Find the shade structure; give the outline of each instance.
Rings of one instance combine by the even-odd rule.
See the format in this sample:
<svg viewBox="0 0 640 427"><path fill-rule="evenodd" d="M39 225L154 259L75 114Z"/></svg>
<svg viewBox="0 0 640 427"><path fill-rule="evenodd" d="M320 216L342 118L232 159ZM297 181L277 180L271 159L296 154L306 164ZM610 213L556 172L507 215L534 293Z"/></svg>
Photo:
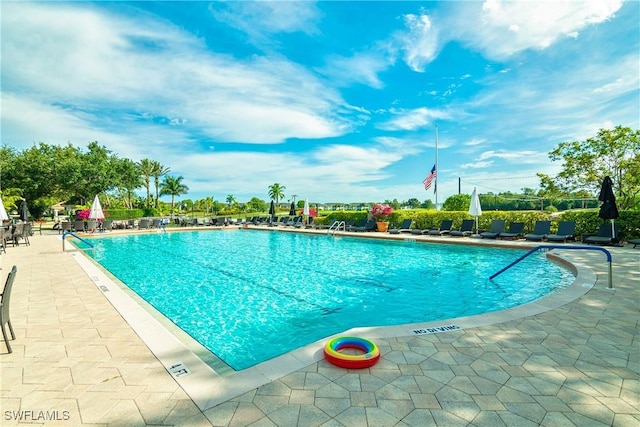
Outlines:
<svg viewBox="0 0 640 427"><path fill-rule="evenodd" d="M602 204L599 211L599 217L605 219L611 220L612 233L611 235L614 240L615 238L615 221L619 216L619 214L613 189L613 183L610 177L606 176L603 181L598 199Z"/></svg>
<svg viewBox="0 0 640 427"><path fill-rule="evenodd" d="M105 216L103 211L99 200L98 195L96 195L92 203L89 215L89 219L100 220L104 220Z"/></svg>
<svg viewBox="0 0 640 427"><path fill-rule="evenodd" d="M0 221L10 220L9 219L9 217L4 206L2 199L0 197Z"/></svg>
<svg viewBox="0 0 640 427"><path fill-rule="evenodd" d="M475 228L477 234L478 232L478 216L482 215L482 210L478 194L476 188L474 187L469 208L469 214L475 217Z"/></svg>
<svg viewBox="0 0 640 427"><path fill-rule="evenodd" d="M290 207L289 215L291 216L295 216L296 210L294 202L292 200Z"/></svg>
<svg viewBox="0 0 640 427"><path fill-rule="evenodd" d="M26 200L27 199L23 199L19 210L19 218L24 222L28 222L29 218L29 213L28 206Z"/></svg>

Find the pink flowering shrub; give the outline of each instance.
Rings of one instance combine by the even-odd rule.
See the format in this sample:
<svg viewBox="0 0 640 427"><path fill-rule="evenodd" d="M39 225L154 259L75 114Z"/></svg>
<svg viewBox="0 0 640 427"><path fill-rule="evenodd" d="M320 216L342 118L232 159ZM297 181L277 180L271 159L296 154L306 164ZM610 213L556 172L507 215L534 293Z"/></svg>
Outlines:
<svg viewBox="0 0 640 427"><path fill-rule="evenodd" d="M84 209L82 210L77 210L76 213L76 218L79 220L88 220L89 218L90 213L90 209ZM108 217L108 213L107 212L103 210L103 215L104 213L105 218Z"/></svg>
<svg viewBox="0 0 640 427"><path fill-rule="evenodd" d="M372 208L371 213L373 217L376 221L386 221L391 214L392 214L394 210L392 206L385 204L375 204Z"/></svg>

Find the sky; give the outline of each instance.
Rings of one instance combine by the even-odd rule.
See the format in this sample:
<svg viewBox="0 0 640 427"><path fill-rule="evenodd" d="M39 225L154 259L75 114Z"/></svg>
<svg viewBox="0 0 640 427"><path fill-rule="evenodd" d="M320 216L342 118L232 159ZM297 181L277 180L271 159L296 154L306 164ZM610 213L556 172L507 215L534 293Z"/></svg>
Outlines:
<svg viewBox="0 0 640 427"><path fill-rule="evenodd" d="M191 189L184 198L225 200L229 194L242 203L254 197L268 200L268 187L276 182L285 187L285 200L308 198L311 203L405 201L412 198L442 202L457 193L514 191L540 187L535 173L558 174L562 163L549 161L548 153L564 141L581 141L619 125L640 129L640 2L615 0L529 1L277 1L1 2L1 144L23 150L40 142L84 148L94 140L118 155L137 161L146 158L159 161ZM437 195L422 184L438 157Z"/></svg>

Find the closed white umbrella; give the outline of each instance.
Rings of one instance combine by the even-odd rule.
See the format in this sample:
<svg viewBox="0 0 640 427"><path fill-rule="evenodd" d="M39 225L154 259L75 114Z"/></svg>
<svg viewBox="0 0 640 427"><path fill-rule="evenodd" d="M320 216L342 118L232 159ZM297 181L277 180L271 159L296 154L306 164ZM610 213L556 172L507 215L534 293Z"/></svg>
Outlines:
<svg viewBox="0 0 640 427"><path fill-rule="evenodd" d="M0 222L2 221L9 220L9 217L4 206L2 199L0 197Z"/></svg>
<svg viewBox="0 0 640 427"><path fill-rule="evenodd" d="M105 218L99 199L97 194L94 198L93 203L92 203L89 215L89 219L100 220L104 219Z"/></svg>
<svg viewBox="0 0 640 427"><path fill-rule="evenodd" d="M482 215L482 210L478 194L476 188L474 187L469 208L469 214L475 217L475 223L476 235L478 232L478 216Z"/></svg>
<svg viewBox="0 0 640 427"><path fill-rule="evenodd" d="M307 199L306 197L303 210L303 214L304 216L305 214L307 223L308 223L309 213L310 213L308 197Z"/></svg>

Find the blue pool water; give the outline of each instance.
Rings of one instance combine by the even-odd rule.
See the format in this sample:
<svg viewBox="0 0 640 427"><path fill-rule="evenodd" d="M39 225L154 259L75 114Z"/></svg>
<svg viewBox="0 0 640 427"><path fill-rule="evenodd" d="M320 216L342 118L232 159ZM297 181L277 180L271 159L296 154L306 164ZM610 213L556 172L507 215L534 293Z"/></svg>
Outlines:
<svg viewBox="0 0 640 427"><path fill-rule="evenodd" d="M531 256L492 281L487 278L522 254L519 250L442 244L431 244L265 231L234 230L230 231L204 231L126 235L92 239L95 249L89 253L104 267L173 322L235 369L240 370L352 327L394 325L445 319L500 310L532 301L571 283L574 276L567 270L547 261L543 255Z"/></svg>

